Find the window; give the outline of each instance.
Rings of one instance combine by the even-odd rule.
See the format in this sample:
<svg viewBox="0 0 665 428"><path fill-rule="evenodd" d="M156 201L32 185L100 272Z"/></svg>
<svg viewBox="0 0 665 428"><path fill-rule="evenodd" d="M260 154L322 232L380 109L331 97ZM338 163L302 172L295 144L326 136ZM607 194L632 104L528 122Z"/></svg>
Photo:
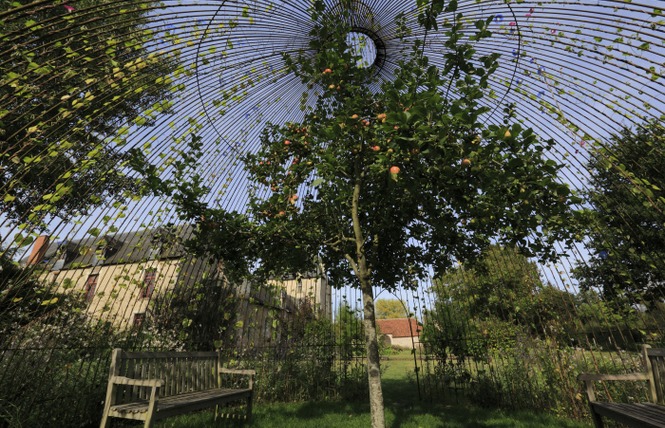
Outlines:
<svg viewBox="0 0 665 428"><path fill-rule="evenodd" d="M93 274L88 277L86 281L85 287L86 297L86 302L90 303L93 299L95 294L98 276L97 274Z"/></svg>
<svg viewBox="0 0 665 428"><path fill-rule="evenodd" d="M65 264L74 260L79 253L79 250L75 243L65 241L57 243L58 247L55 256L55 261L53 267L50 269L53 271L58 271L64 269Z"/></svg>
<svg viewBox="0 0 665 428"><path fill-rule="evenodd" d="M150 248L149 251L148 256L149 260L153 260L158 259L161 253L161 246L153 244Z"/></svg>
<svg viewBox="0 0 665 428"><path fill-rule="evenodd" d="M156 283L156 269L147 269L144 274L143 287L141 293L141 298L148 298L152 296Z"/></svg>
<svg viewBox="0 0 665 428"><path fill-rule="evenodd" d="M145 313L135 313L133 317L133 327L137 328L141 327L144 321L145 317Z"/></svg>
<svg viewBox="0 0 665 428"><path fill-rule="evenodd" d="M63 269L65 263L65 259L64 256L61 258L57 259L52 268L52 271L58 271Z"/></svg>
<svg viewBox="0 0 665 428"><path fill-rule="evenodd" d="M97 249L92 256L90 263L93 266L99 266L103 264L103 260L104 258L103 256L104 252L105 251Z"/></svg>

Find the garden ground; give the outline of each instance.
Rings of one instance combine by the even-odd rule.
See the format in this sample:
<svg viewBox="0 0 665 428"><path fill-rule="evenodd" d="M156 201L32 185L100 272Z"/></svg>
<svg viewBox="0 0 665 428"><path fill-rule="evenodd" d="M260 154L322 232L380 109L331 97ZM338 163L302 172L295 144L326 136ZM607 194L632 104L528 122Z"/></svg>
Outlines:
<svg viewBox="0 0 665 428"><path fill-rule="evenodd" d="M413 357L407 352L400 352L390 356L382 363L385 370L382 381L385 400L387 426L391 428L427 428L431 427L460 428L464 427L539 428L551 427L564 428L589 428L589 424L557 418L551 415L528 412L509 412L497 409L489 409L477 407L452 398L449 404L435 403L419 400L413 367ZM369 405L364 402L304 402L302 403L258 403L254 408L252 421L242 426L254 428L356 428L364 428L370 425ZM211 411L169 419L157 424L158 428L190 428L212 426L233 426L233 423L215 422Z"/></svg>

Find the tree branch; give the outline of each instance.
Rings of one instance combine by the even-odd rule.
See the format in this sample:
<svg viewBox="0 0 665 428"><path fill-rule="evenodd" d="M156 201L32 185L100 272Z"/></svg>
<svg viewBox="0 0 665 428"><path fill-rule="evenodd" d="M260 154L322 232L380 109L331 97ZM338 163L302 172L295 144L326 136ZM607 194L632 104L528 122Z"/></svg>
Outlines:
<svg viewBox="0 0 665 428"><path fill-rule="evenodd" d="M344 256L346 259L350 264L356 276L359 277L359 275L358 266L354 259L348 254L344 254Z"/></svg>

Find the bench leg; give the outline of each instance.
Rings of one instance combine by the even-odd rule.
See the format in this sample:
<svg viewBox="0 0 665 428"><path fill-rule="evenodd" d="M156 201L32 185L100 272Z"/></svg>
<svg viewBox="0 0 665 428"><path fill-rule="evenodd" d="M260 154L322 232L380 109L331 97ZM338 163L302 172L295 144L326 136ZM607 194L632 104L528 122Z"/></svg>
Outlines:
<svg viewBox="0 0 665 428"><path fill-rule="evenodd" d="M144 423L144 428L150 428L153 426L154 420L153 421L154 415L154 409L152 412L150 411L149 410L147 414Z"/></svg>
<svg viewBox="0 0 665 428"><path fill-rule="evenodd" d="M591 416L595 426L595 428L604 428L604 424L602 420L601 415L597 414L594 410L592 405L591 408Z"/></svg>
<svg viewBox="0 0 665 428"><path fill-rule="evenodd" d="M246 417L247 421L251 420L252 412L252 395L250 395L247 400L247 415Z"/></svg>
<svg viewBox="0 0 665 428"><path fill-rule="evenodd" d="M111 405L108 394L104 404L104 408L102 418L100 424L100 428L109 428L111 423L110 417L109 416Z"/></svg>

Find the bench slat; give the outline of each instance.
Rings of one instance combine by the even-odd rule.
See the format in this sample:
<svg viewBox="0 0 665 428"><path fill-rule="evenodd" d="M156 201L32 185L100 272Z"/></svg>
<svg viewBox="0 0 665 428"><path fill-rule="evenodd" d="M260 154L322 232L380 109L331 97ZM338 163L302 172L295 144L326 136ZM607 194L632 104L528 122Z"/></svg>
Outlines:
<svg viewBox="0 0 665 428"><path fill-rule="evenodd" d="M665 428L665 407L647 403L631 404L623 403L593 402L591 405L594 411L600 415L609 417L621 423L638 428Z"/></svg>
<svg viewBox="0 0 665 428"><path fill-rule="evenodd" d="M236 398L241 399L246 397L253 391L249 389L218 389L216 390L211 390L194 392L167 397L160 399L157 403L157 412L167 409L179 407L185 407L189 404L202 401L213 400L220 398ZM123 413L143 413L147 411L148 407L148 400L140 400L135 402L112 406L111 408L114 412Z"/></svg>
<svg viewBox="0 0 665 428"><path fill-rule="evenodd" d="M219 389L217 390L211 390L187 393L163 398L158 401L156 407L155 420L165 418L174 415L206 408L210 408L216 404L222 404L226 402L243 400L252 395L252 389ZM143 414L147 412L149 404L147 400L112 406L109 415L122 417Z"/></svg>
<svg viewBox="0 0 665 428"><path fill-rule="evenodd" d="M665 357L665 348L648 348L647 351L647 355L650 357L654 356L657 357Z"/></svg>
<svg viewBox="0 0 665 428"><path fill-rule="evenodd" d="M217 353L212 351L183 352L175 351L162 352L140 351L123 351L123 359L160 359L189 358L208 358L217 359Z"/></svg>

